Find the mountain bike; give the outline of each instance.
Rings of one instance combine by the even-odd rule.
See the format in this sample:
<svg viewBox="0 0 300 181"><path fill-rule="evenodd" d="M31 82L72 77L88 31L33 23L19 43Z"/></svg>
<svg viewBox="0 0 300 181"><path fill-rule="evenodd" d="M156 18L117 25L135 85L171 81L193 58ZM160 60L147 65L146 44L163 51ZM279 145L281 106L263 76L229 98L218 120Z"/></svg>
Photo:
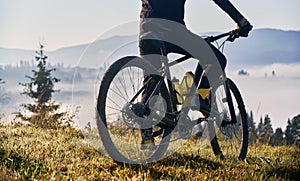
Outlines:
<svg viewBox="0 0 300 181"><path fill-rule="evenodd" d="M185 55L170 61L167 56L161 56L157 57L161 59L163 66L158 69L154 68L149 62L138 56L128 56L121 58L113 63L107 70L102 79L98 93L96 109L97 125L102 142L109 156L117 162L137 164L149 163L160 159L169 154L168 149L169 144L176 141L189 139L195 126L199 124L204 124L206 132L214 154L220 158L244 159L247 155L248 141L248 133L247 116L243 100L238 88L232 80L227 77L224 71L219 79L209 91L210 105L201 104L201 114L196 117L188 115L193 111L192 107L194 97L197 97L197 88L200 84L207 69L198 64L193 74L193 86L190 86L188 92L184 94L178 93L170 72L171 67L175 66L192 58L191 56ZM151 128L155 147L148 149L141 149L140 145L142 138L141 129ZM223 48L225 43L229 41L233 42L238 36L237 31L234 30L220 35L206 37L205 40L211 43L223 38L226 38L219 48ZM141 101L143 93L148 85L153 87L146 101ZM150 75L147 80L143 79L145 74Z"/></svg>

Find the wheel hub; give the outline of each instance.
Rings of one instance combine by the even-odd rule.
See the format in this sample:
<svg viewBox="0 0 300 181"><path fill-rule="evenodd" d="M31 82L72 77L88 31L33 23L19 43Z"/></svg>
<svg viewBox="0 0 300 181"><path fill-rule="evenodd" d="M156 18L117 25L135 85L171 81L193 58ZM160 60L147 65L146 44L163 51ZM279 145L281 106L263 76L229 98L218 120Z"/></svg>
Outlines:
<svg viewBox="0 0 300 181"><path fill-rule="evenodd" d="M149 116L151 112L150 108L143 103L139 103L141 102L137 103L136 103L132 105L131 109L134 114L139 117L143 118Z"/></svg>
<svg viewBox="0 0 300 181"><path fill-rule="evenodd" d="M122 110L122 117L124 122L127 126L136 128L141 129L141 128L144 129L152 127L154 124L152 120L148 118L151 112L150 108L149 108L142 103L134 103L136 104L126 103Z"/></svg>

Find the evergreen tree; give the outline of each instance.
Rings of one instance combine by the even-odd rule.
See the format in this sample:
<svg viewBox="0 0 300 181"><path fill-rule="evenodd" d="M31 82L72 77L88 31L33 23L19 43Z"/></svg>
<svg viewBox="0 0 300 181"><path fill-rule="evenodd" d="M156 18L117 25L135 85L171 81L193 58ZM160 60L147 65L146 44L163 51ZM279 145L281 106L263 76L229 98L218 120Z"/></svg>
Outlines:
<svg viewBox="0 0 300 181"><path fill-rule="evenodd" d="M0 106L3 106L1 105L2 103L3 98L4 99L5 95L6 94L2 92L4 92L2 89L1 84L4 84L6 82L2 81L4 80L0 78ZM3 114L0 109L0 119L1 121L1 117L4 116L1 114Z"/></svg>
<svg viewBox="0 0 300 181"><path fill-rule="evenodd" d="M35 58L38 63L37 66L38 67L38 71L34 70L32 70L33 73L33 77L27 76L26 77L30 79L30 82L24 84L20 83L21 85L25 87L24 92L21 94L24 94L36 100L38 106L40 106L46 103L51 100L53 92L57 92L53 89L54 87L54 83L60 82L58 81L60 80L56 78L51 76L51 73L56 70L54 69L47 69L46 66L46 61L48 57L44 55L43 46L44 45L40 45L40 51L36 51L37 56Z"/></svg>
<svg viewBox="0 0 300 181"><path fill-rule="evenodd" d="M263 119L261 116L260 121L256 130L257 136L262 132L263 124Z"/></svg>
<svg viewBox="0 0 300 181"><path fill-rule="evenodd" d="M288 122L285 133L285 138L288 145L294 144L299 145L300 145L300 114L292 118L292 120L288 119Z"/></svg>
<svg viewBox="0 0 300 181"><path fill-rule="evenodd" d="M249 143L254 143L256 141L257 135L257 131L255 127L255 124L253 116L253 112L251 111L250 110L250 114L251 115L247 114L248 116L248 120L247 118L248 122L249 136Z"/></svg>
<svg viewBox="0 0 300 181"><path fill-rule="evenodd" d="M271 120L269 116L267 114L264 119L264 121L260 129L262 130L259 133L258 138L260 143L269 143L272 135L273 135L273 129L271 124ZM261 121L262 123L262 120Z"/></svg>
<svg viewBox="0 0 300 181"><path fill-rule="evenodd" d="M67 114L65 112L61 113L58 112L60 105L55 103L51 100L53 92L58 92L54 88L54 84L60 81L57 77L52 77L52 73L56 69L47 69L46 65L46 61L48 57L44 54L43 45L40 45L40 50L36 51L36 55L35 59L37 62L37 70L32 70L34 76L25 76L31 81L28 83L18 83L24 87L24 91L20 94L30 97L34 100L34 104L22 104L21 106L25 109L25 113L19 112L17 116L23 120L28 121L37 126L48 128L59 127L62 123L63 116Z"/></svg>
<svg viewBox="0 0 300 181"><path fill-rule="evenodd" d="M0 80L0 105L5 103L2 102L5 102L6 99L8 99L8 97L6 93L5 94L5 90L2 86L2 84L5 84L5 82L1 77Z"/></svg>
<svg viewBox="0 0 300 181"><path fill-rule="evenodd" d="M283 134L284 136L284 134L281 128L277 128L275 132L272 136L270 140L270 144L273 146L279 146L283 145L284 141Z"/></svg>
<svg viewBox="0 0 300 181"><path fill-rule="evenodd" d="M294 134L295 134L293 129L292 126L291 121L289 118L288 120L285 132L285 138L287 145L290 145L294 143Z"/></svg>

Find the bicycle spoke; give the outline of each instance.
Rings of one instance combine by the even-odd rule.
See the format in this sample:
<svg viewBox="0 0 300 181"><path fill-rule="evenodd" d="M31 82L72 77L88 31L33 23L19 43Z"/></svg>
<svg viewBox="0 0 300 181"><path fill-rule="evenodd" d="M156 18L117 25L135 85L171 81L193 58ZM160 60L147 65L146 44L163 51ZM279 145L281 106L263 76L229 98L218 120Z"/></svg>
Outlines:
<svg viewBox="0 0 300 181"><path fill-rule="evenodd" d="M126 101L128 100L122 95L121 96L121 91L117 88L119 91L118 92L113 89L111 89L111 91L118 95L118 96ZM115 84L115 83L114 82L114 84ZM120 93L119 94L119 92L120 92Z"/></svg>
<svg viewBox="0 0 300 181"><path fill-rule="evenodd" d="M129 77L131 84L131 86L133 89L134 94L136 92L135 89L134 82L133 82L131 74L135 73L133 71L129 71L127 68L127 73ZM130 68L131 70L131 67ZM132 72L134 73L131 73Z"/></svg>
<svg viewBox="0 0 300 181"><path fill-rule="evenodd" d="M125 82L123 71L121 72L122 76L121 75L116 77L118 78L118 79L121 86L123 87L123 91L124 91L127 97L129 97L128 93L127 92L127 88ZM121 80L122 77L123 80Z"/></svg>
<svg viewBox="0 0 300 181"><path fill-rule="evenodd" d="M108 101L109 100L118 107L120 108L120 105L121 104L116 103L112 98L108 97ZM120 110L122 109L119 109L119 111ZM108 107L108 106L107 105L107 107Z"/></svg>

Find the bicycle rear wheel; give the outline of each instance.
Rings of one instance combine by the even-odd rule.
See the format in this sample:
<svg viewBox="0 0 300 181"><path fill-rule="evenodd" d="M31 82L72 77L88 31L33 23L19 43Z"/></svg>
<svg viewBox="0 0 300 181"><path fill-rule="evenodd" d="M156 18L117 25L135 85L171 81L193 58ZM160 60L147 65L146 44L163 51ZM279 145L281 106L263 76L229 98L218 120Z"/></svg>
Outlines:
<svg viewBox="0 0 300 181"><path fill-rule="evenodd" d="M215 91L214 96L215 99L212 107L220 114L214 118L213 117L214 121L210 120L208 122L208 128L211 140L211 143L214 154L222 158L237 159L242 160L246 157L247 153L248 143L248 131L247 116L243 100L239 91L237 87L232 80L228 79L227 80L224 85L219 86ZM231 96L233 109L231 110L230 105L230 101L226 93L226 89L228 90ZM236 123L229 123L232 121L232 117L236 117Z"/></svg>
<svg viewBox="0 0 300 181"><path fill-rule="evenodd" d="M149 163L159 159L163 156L168 146L172 129L164 125L157 117L162 118L166 116L167 112L171 112L170 101L168 92L165 84L163 81L157 94L149 101L150 115L141 117L137 116L132 109L135 106L140 105L143 91L145 86L143 82L145 73L149 75L158 75L157 71L146 61L137 57L124 57L115 62L107 71L104 76L100 86L97 102L97 126L104 146L111 158L118 162L133 164L138 164ZM153 132L154 142L156 146L152 149L141 150L141 130L146 128L152 128ZM151 117L152 113L156 115L156 118Z"/></svg>

